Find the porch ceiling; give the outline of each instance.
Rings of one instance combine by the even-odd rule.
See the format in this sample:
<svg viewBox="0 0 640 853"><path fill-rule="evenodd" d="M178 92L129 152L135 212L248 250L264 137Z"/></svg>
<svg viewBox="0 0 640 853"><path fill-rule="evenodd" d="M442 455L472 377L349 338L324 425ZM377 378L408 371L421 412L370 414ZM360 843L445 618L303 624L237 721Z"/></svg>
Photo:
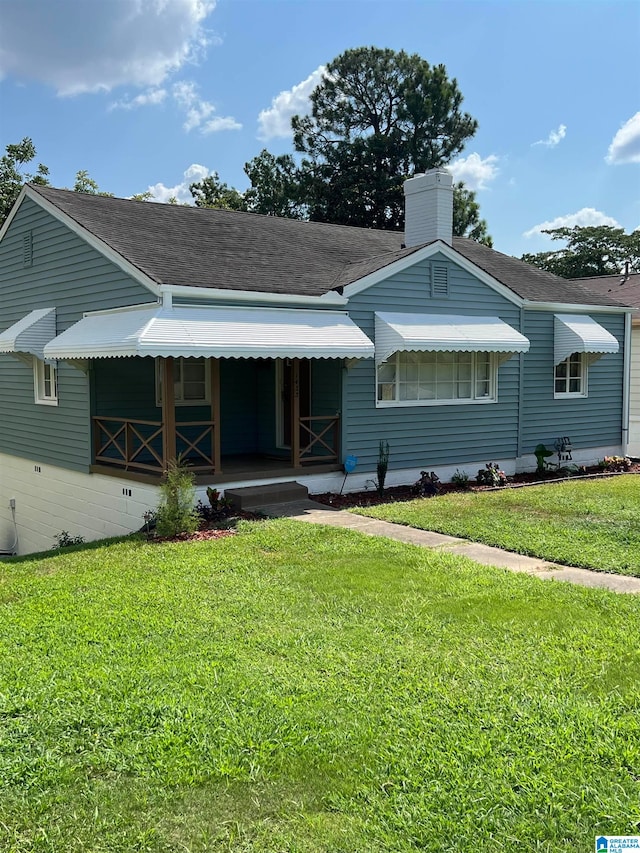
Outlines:
<svg viewBox="0 0 640 853"><path fill-rule="evenodd" d="M88 315L50 342L45 349L46 358L55 359L101 358L135 356L169 357L286 358L293 357L316 358L365 358L374 356L374 344L344 312L320 310L238 307L183 306L170 308L155 305L132 309L97 313Z"/></svg>

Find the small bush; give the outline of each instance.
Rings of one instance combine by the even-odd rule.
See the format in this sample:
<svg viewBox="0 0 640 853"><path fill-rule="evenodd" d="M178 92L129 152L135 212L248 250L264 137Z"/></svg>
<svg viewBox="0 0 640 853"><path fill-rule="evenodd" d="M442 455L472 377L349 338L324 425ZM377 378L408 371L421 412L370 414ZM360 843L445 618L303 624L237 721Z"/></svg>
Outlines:
<svg viewBox="0 0 640 853"><path fill-rule="evenodd" d="M466 472L456 469L456 471L452 477L451 482L459 488L467 490L470 486L470 480L469 476Z"/></svg>
<svg viewBox="0 0 640 853"><path fill-rule="evenodd" d="M622 472L630 471L632 465L631 459L627 457L615 456L605 456L604 459L598 462L598 466L605 471Z"/></svg>
<svg viewBox="0 0 640 853"><path fill-rule="evenodd" d="M169 463L161 488L161 500L156 512L156 530L158 535L162 537L172 537L180 534L191 533L197 530L199 525L198 515L194 505L195 501L194 475L179 459Z"/></svg>
<svg viewBox="0 0 640 853"><path fill-rule="evenodd" d="M437 475L433 472L422 471L421 474L420 479L414 484L413 489L416 493L424 497L431 497L437 495L440 491L440 481Z"/></svg>
<svg viewBox="0 0 640 853"><path fill-rule="evenodd" d="M233 510L232 502L228 499L221 496L218 490L207 486L206 492L209 503L205 504L202 500L197 502L196 511L201 520L207 522L217 521L229 517Z"/></svg>
<svg viewBox="0 0 640 853"><path fill-rule="evenodd" d="M54 536L55 543L52 547L53 550L64 548L76 545L80 545L85 543L84 537L80 536L71 536L68 532L63 530L62 532Z"/></svg>
<svg viewBox="0 0 640 853"><path fill-rule="evenodd" d="M379 444L379 453L377 465L377 489L380 496L384 495L385 482L387 473L389 457L389 442L381 440Z"/></svg>
<svg viewBox="0 0 640 853"><path fill-rule="evenodd" d="M484 469L480 469L476 477L476 481L479 485L483 485L493 487L497 487L506 485L507 479L505 472L499 469L498 463L487 463Z"/></svg>

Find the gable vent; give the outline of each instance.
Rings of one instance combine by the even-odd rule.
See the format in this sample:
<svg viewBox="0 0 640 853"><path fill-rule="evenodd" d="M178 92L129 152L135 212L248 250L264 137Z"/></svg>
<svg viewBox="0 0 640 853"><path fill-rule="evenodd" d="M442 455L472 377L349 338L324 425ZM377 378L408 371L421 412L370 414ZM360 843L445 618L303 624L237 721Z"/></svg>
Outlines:
<svg viewBox="0 0 640 853"><path fill-rule="evenodd" d="M23 236L23 267L31 267L33 263L33 236L31 230Z"/></svg>
<svg viewBox="0 0 640 853"><path fill-rule="evenodd" d="M431 288L432 296L449 296L449 271L446 265L433 264L432 267L432 286Z"/></svg>

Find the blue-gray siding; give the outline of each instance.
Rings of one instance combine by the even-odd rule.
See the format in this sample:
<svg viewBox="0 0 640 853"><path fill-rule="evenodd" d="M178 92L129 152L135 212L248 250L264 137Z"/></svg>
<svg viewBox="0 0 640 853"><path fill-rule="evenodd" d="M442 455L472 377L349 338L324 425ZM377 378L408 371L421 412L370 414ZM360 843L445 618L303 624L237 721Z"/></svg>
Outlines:
<svg viewBox="0 0 640 853"><path fill-rule="evenodd" d="M83 312L155 301L152 294L128 276L60 222L29 199L25 199L0 244L0 329L6 329L35 308L56 307L58 334L82 317ZM0 401L2 408L0 423L0 451L6 453L79 470L87 470L90 461L89 400L89 381L86 374L67 364L59 364L59 406L35 405L32 367L11 356L0 354ZM23 237L33 234L33 263L23 267Z"/></svg>
<svg viewBox="0 0 640 853"><path fill-rule="evenodd" d="M531 342L530 352L525 355L525 366L522 413L522 453L532 453L536 445L541 442L551 446L559 436L570 436L574 447L594 447L621 443L624 342L624 316L591 312L590 316L617 338L621 348L617 354L606 354L588 367L588 396L583 398L554 399L554 318L552 312L526 311L523 332Z"/></svg>
<svg viewBox="0 0 640 853"><path fill-rule="evenodd" d="M621 442L624 316L593 312L594 319L608 329L620 342L620 353L604 356L588 368L588 398L554 400L553 343L553 311L524 311L455 264L438 255L432 260L449 266L449 296L444 298L430 297L429 262L420 263L350 299L351 316L373 340L375 311L485 315L496 315L530 339L530 353L513 357L498 368L498 403L376 408L375 365L366 360L349 369L345 385L344 452L358 455L360 470L375 470L380 439L390 442L390 468L420 467L506 459L533 452L539 441L552 444L560 435L569 435L576 447L594 447ZM523 382L519 392L521 371Z"/></svg>
<svg viewBox="0 0 640 853"><path fill-rule="evenodd" d="M390 446L389 468L418 467L427 468L444 464L463 464L467 461L482 459L504 459L516 456L518 435L519 355L500 365L498 380L498 403L376 408L375 366L372 360L363 361L348 370L345 398L349 400L344 427L345 452L358 456L360 470L375 470L380 439L388 441ZM373 341L375 333L374 311L481 315L498 316L520 332L520 311L517 306L443 256L437 255L432 259L439 264L447 264L449 271L449 295L445 297L430 297L429 261L422 262L352 297L349 303L350 315Z"/></svg>

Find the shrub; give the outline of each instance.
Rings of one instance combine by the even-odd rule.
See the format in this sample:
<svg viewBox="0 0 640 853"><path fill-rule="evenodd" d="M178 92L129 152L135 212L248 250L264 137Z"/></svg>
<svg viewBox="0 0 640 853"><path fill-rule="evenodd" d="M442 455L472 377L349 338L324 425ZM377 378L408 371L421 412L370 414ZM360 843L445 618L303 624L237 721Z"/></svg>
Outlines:
<svg viewBox="0 0 640 853"><path fill-rule="evenodd" d="M156 529L159 536L170 537L185 533L191 533L198 529L199 521L195 507L194 474L179 459L169 463L161 488L161 500L156 512Z"/></svg>
<svg viewBox="0 0 640 853"><path fill-rule="evenodd" d="M631 469L632 465L631 459L627 457L615 456L605 456L603 460L599 461L598 466L604 470L608 471L621 472L628 471Z"/></svg>
<svg viewBox="0 0 640 853"><path fill-rule="evenodd" d="M196 512L203 521L208 522L217 521L228 517L231 513L233 509L232 504L230 500L221 496L219 490L207 486L206 492L209 503L207 504L199 500L196 507Z"/></svg>
<svg viewBox="0 0 640 853"><path fill-rule="evenodd" d="M384 493L385 483L388 466L389 456L389 442L381 440L379 444L379 453L377 467L377 479L376 484L378 492L381 497Z"/></svg>
<svg viewBox="0 0 640 853"><path fill-rule="evenodd" d="M456 469L456 471L452 477L451 482L459 488L464 489L468 489L470 484L470 480L469 476L466 472Z"/></svg>
<svg viewBox="0 0 640 853"><path fill-rule="evenodd" d="M62 532L54 536L55 543L52 547L53 550L69 547L75 545L80 545L85 543L84 537L80 536L71 536L68 532L63 530Z"/></svg>
<svg viewBox="0 0 640 853"><path fill-rule="evenodd" d="M429 497L437 495L440 490L440 481L437 475L433 472L428 473L422 470L420 479L414 484L413 490L423 497Z"/></svg>
<svg viewBox="0 0 640 853"><path fill-rule="evenodd" d="M505 472L499 469L498 463L487 463L484 469L480 469L476 477L476 482L480 485L495 487L506 485L507 479Z"/></svg>

